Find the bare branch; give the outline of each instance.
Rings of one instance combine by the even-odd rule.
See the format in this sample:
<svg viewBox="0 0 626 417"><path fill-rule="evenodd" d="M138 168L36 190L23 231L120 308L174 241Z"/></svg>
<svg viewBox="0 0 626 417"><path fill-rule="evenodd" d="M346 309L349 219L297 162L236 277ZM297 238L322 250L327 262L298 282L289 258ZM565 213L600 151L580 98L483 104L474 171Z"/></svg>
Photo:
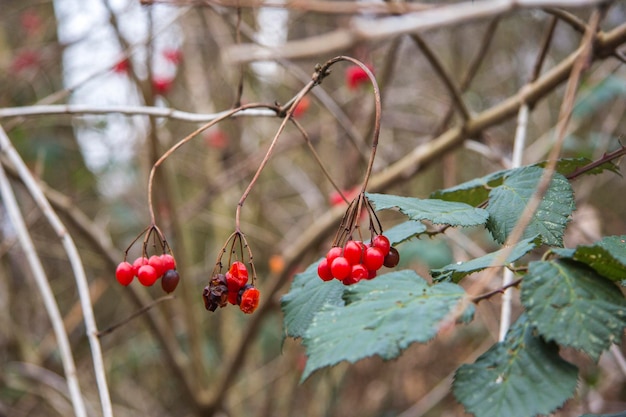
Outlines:
<svg viewBox="0 0 626 417"><path fill-rule="evenodd" d="M494 0L487 2L478 2L470 1L442 6L418 12L397 16L386 17L376 20L370 18L354 17L347 28L343 28L317 36L289 42L277 48L246 44L232 46L225 51L225 61L233 63L248 62L281 58L299 58L327 54L352 46L359 42L385 39L404 34L421 32L499 15L520 8L555 7L588 7L603 3L604 0Z"/></svg>
<svg viewBox="0 0 626 417"><path fill-rule="evenodd" d="M191 113L169 108L146 106L133 106L117 105L101 106L73 105L39 105L8 108L4 108L0 109L0 118L54 115L96 115L116 113L131 116L141 115L146 116L161 117L188 122L199 123L206 123L225 116L229 113L229 110L211 114ZM230 117L253 116L276 116L275 112L271 110L257 109L248 109L240 112Z"/></svg>
<svg viewBox="0 0 626 417"><path fill-rule="evenodd" d="M93 364L104 417L112 417L112 407L104 369L101 347L97 335L97 328L90 298L87 280L80 256L76 246L71 236L50 205L28 168L15 149L1 126L0 127L0 149L14 165L32 197L60 239L66 252L72 268L76 282L86 327L87 336L90 343ZM60 321L62 326L62 317Z"/></svg>

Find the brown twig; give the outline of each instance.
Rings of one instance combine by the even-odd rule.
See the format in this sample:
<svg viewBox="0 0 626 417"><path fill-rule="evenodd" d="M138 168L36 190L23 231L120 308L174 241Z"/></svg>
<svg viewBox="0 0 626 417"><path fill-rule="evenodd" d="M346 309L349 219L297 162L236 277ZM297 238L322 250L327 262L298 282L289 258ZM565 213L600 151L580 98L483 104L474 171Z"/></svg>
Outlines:
<svg viewBox="0 0 626 417"><path fill-rule="evenodd" d="M497 289L493 290L481 295L475 297L471 299L471 303L477 304L481 301L490 298L495 295L504 293L508 289L513 287L517 287L523 280L523 278L521 278L504 285Z"/></svg>
<svg viewBox="0 0 626 417"><path fill-rule="evenodd" d="M411 38L418 46L446 87L452 99L453 104L459 112L463 120L466 121L470 119L471 115L461 96L461 92L445 69L442 63L421 36L417 34L412 34Z"/></svg>
<svg viewBox="0 0 626 417"><path fill-rule="evenodd" d="M157 299L150 303L144 306L126 318L115 324L107 328L96 333L97 336L100 337L107 335L111 333L117 329L128 323L135 318L143 314L158 304L162 302L174 299L176 297L173 295L167 295Z"/></svg>

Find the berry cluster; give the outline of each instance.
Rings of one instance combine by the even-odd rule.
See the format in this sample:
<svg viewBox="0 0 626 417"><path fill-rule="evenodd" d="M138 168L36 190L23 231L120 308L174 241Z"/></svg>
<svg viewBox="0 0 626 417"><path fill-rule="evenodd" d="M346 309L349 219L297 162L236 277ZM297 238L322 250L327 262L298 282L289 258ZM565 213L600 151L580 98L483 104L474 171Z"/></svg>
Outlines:
<svg viewBox="0 0 626 417"><path fill-rule="evenodd" d="M234 261L226 274L217 273L212 276L208 286L204 287L203 296L206 310L214 311L219 307L225 307L228 303L239 306L242 311L247 314L251 314L255 311L259 304L260 292L253 284L248 284L249 275L246 267L241 261Z"/></svg>
<svg viewBox="0 0 626 417"><path fill-rule="evenodd" d="M121 262L116 269L116 279L121 285L128 286L136 276L139 282L145 286L151 286L155 284L158 279L161 279L161 285L163 290L167 293L173 292L179 283L180 277L176 269L176 263L174 257L170 254L161 254L163 255L142 256L136 259L132 264L126 261Z"/></svg>
<svg viewBox="0 0 626 417"><path fill-rule="evenodd" d="M381 234L375 236L372 240L370 244L366 244L361 241L355 240L348 240L343 247L337 246L332 247L318 265L318 276L325 281L329 281L333 279L337 279L341 281L346 285L351 285L356 283L363 279L371 279L375 277L378 270L383 266L390 267L395 267L399 261L399 255L397 250L391 246L388 238Z"/></svg>

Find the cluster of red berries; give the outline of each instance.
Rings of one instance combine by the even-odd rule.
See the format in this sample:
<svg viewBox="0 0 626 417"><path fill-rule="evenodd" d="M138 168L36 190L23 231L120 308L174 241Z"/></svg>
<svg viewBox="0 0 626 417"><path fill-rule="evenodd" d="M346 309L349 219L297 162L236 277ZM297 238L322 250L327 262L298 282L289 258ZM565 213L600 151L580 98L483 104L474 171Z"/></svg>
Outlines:
<svg viewBox="0 0 626 417"><path fill-rule="evenodd" d="M325 281L329 281L333 279L337 279L341 281L346 285L351 285L356 283L363 279L371 279L375 277L379 269L384 266L391 268L396 266L399 261L399 254L397 250L391 246L388 238L383 235L376 235L370 244L366 244L361 241L352 240L348 240L343 247L338 246L332 247L318 265L318 276Z"/></svg>
<svg viewBox="0 0 626 417"><path fill-rule="evenodd" d="M121 262L116 269L116 279L121 285L128 286L136 276L140 283L145 286L151 286L155 284L158 279L161 279L161 285L163 290L167 293L173 292L179 283L180 277L176 269L176 263L174 257L169 254L163 254L161 255L153 255L148 258L144 256L137 258L132 264L126 261Z"/></svg>
<svg viewBox="0 0 626 417"><path fill-rule="evenodd" d="M260 297L260 291L252 284L248 284L249 275L246 267L241 261L235 261L231 265L228 271L224 274L218 273L213 275L208 286L204 288L203 297L206 309L210 311L214 311L219 307L225 307L228 303L239 306L242 311L247 314L253 313L258 306Z"/></svg>

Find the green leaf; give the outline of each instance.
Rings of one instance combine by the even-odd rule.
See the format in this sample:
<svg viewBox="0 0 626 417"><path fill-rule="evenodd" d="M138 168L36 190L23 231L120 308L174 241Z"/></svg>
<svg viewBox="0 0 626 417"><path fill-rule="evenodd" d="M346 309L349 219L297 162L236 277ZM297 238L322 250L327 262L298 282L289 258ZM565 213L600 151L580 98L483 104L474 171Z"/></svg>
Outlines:
<svg viewBox="0 0 626 417"><path fill-rule="evenodd" d="M504 243L519 220L524 209L535 192L543 172L540 167L526 167L514 172L506 178L501 185L491 190L487 209L490 215L487 226L496 241ZM574 207L573 191L567 179L556 172L534 216L523 234L523 238L540 235L544 243L553 246L562 246L562 239L564 231Z"/></svg>
<svg viewBox="0 0 626 417"><path fill-rule="evenodd" d="M345 296L346 306L326 305L314 318L303 339L309 357L301 380L305 379L315 370L344 361L354 362L376 354L384 359L394 359L413 342L426 342L435 336L442 321L446 319L454 310L465 293L461 287L451 283L447 283L431 286L413 271L404 270L379 276L373 280L367 280L346 288ZM465 317L469 317L474 310L471 306Z"/></svg>
<svg viewBox="0 0 626 417"><path fill-rule="evenodd" d="M312 321L314 316L323 306L328 304L340 306L344 304L342 297L345 287L340 281L334 280L327 282L320 279L317 274L317 269L318 261L311 265L303 272L295 276L289 292L281 297L281 306L284 316L284 329L287 336L295 338L302 337Z"/></svg>
<svg viewBox="0 0 626 417"><path fill-rule="evenodd" d="M529 264L529 270L522 283L521 300L527 311L529 318L543 337L549 340L584 351L595 360L603 351L609 348L612 343L620 341L626 324L626 300L617 286L583 264L564 259L533 262Z"/></svg>
<svg viewBox="0 0 626 417"><path fill-rule="evenodd" d="M538 415L546 415L558 408L570 397L574 394L577 382L577 368L559 356L557 346L552 343L546 343L541 337L537 337L530 322L522 315L509 331L504 341L496 344L472 364L463 365L457 370L453 384L454 395L465 407L467 411L478 417L532 417Z"/></svg>
<svg viewBox="0 0 626 417"><path fill-rule="evenodd" d="M557 163L556 171L558 172L566 177L573 174L578 170L593 162L589 159L584 157L579 158L563 159ZM610 161L602 164L584 173L587 175L596 175L608 171L612 172L621 176L621 173L619 167ZM548 162L542 162L535 165L543 168Z"/></svg>
<svg viewBox="0 0 626 417"><path fill-rule="evenodd" d="M592 268L601 275L613 281L620 281L626 279L626 235L620 236L608 236L597 242L591 245L581 245L573 249L556 249L552 251L562 257L569 258L586 264Z"/></svg>
<svg viewBox="0 0 626 417"><path fill-rule="evenodd" d="M395 245L410 239L411 238L419 235L427 230L426 226L422 223L418 221L409 220L393 227L385 231L384 234L390 241L391 245Z"/></svg>
<svg viewBox="0 0 626 417"><path fill-rule="evenodd" d="M381 194L367 194L367 198L375 205L377 211L387 209L398 208L400 212L406 215L413 221L427 220L435 224L448 224L452 226L474 226L484 224L487 220L488 214L485 210L473 207L467 204L433 199L422 199Z"/></svg>
<svg viewBox="0 0 626 417"><path fill-rule="evenodd" d="M492 173L480 178L474 179L469 181L447 189L437 191L431 194L430 198L451 201L463 202L476 207L488 199L490 190L499 186L503 183L505 177L508 177L528 167L523 167L509 170L503 170ZM556 171L565 176L572 174L577 170L592 162L589 158L568 158L557 161ZM619 175L620 173L619 167L611 162L607 162L585 173L587 174L598 174L608 170ZM544 168L547 162L543 162L528 166Z"/></svg>
<svg viewBox="0 0 626 417"><path fill-rule="evenodd" d="M492 266L503 266L516 261L526 254L540 245L541 241L536 236L524 240L515 245L512 249L508 248L500 250L466 262L459 262L451 264L439 269L435 269L431 270L431 275L435 281L449 281L458 282L465 276ZM510 250L506 258L494 265L494 261L500 258L505 250Z"/></svg>
<svg viewBox="0 0 626 417"><path fill-rule="evenodd" d="M447 189L437 191L431 194L430 198L451 201L463 202L473 206L477 206L488 199L490 189L500 185L506 175L510 175L513 170L504 170L495 172L483 177L475 179L469 181Z"/></svg>

